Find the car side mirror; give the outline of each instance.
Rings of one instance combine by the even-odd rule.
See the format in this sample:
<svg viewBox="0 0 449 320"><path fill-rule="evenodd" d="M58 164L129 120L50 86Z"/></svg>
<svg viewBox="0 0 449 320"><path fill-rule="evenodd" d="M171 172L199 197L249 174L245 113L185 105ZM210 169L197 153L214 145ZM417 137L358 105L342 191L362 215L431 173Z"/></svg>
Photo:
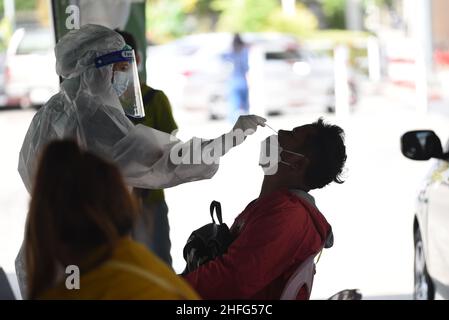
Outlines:
<svg viewBox="0 0 449 320"><path fill-rule="evenodd" d="M405 133L401 138L401 150L403 155L408 158L414 160L428 160L432 158L445 159L442 149L441 141L437 135L433 131L429 130L421 130L417 131L410 131Z"/></svg>

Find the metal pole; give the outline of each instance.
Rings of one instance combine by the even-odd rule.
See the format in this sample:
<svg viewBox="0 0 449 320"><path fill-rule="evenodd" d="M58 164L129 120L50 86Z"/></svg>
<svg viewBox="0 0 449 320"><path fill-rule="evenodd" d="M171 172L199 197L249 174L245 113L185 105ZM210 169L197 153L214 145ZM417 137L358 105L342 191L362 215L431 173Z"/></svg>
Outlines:
<svg viewBox="0 0 449 320"><path fill-rule="evenodd" d="M361 1L359 0L346 0L345 16L346 22L346 28L350 30L353 30L358 31L362 30L362 8Z"/></svg>
<svg viewBox="0 0 449 320"><path fill-rule="evenodd" d="M53 16L51 18L54 35L55 43L55 45L58 41L58 31L57 12L57 3L55 3L59 0L50 0L51 15ZM61 84L63 81L62 77L60 75L59 77L59 83Z"/></svg>
<svg viewBox="0 0 449 320"><path fill-rule="evenodd" d="M342 45L340 45L335 48L334 53L334 68L335 106L335 110L337 117L344 117L348 116L350 112L349 101L349 94L350 96L348 81L348 67L349 51L347 47Z"/></svg>
<svg viewBox="0 0 449 320"><path fill-rule="evenodd" d="M4 13L6 18L10 21L11 25L11 29L14 31L16 26L15 23L15 7L14 0L4 0Z"/></svg>
<svg viewBox="0 0 449 320"><path fill-rule="evenodd" d="M376 83L380 81L381 75L381 68L380 51L380 47L378 38L372 36L368 38L367 52L368 50L369 72L369 77L372 82Z"/></svg>
<svg viewBox="0 0 449 320"><path fill-rule="evenodd" d="M428 109L428 83L429 73L432 67L432 43L431 20L431 2L428 0L416 0L416 24L414 30L414 36L416 40L416 50L417 54L416 61L416 79L417 109L418 113L426 113Z"/></svg>
<svg viewBox="0 0 449 320"><path fill-rule="evenodd" d="M56 1L58 0L50 0L51 16L52 14L51 18L54 35L55 42L56 44L58 40L57 25L58 27L57 20L57 16L56 5L57 7Z"/></svg>

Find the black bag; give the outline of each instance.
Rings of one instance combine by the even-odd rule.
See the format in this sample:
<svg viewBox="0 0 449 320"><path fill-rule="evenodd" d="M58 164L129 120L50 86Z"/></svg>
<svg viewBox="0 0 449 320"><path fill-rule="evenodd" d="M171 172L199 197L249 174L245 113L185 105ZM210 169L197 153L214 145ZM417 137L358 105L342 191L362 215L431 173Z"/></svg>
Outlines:
<svg viewBox="0 0 449 320"><path fill-rule="evenodd" d="M221 204L216 201L212 201L210 207L210 212L213 222L202 227L192 232L183 250L183 255L187 264L183 274L191 272L201 265L222 255L226 252L233 239L228 227L222 220ZM215 223L214 214L215 209L218 220L219 224Z"/></svg>

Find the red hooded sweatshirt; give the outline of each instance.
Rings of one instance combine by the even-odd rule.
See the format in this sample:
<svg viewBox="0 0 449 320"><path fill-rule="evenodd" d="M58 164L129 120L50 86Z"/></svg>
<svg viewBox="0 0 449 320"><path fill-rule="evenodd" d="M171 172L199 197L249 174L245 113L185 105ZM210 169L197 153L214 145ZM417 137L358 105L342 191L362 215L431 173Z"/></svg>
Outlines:
<svg viewBox="0 0 449 320"><path fill-rule="evenodd" d="M331 232L331 228L327 221L314 204L313 198L305 192L299 192L282 189L251 202L237 218L232 226L231 231L235 238L234 242L230 245L226 254L201 266L184 277L204 299L267 299L274 300L279 299L286 284L290 277L300 264L310 256L320 251ZM307 292L303 287L298 294L297 299L307 299Z"/></svg>

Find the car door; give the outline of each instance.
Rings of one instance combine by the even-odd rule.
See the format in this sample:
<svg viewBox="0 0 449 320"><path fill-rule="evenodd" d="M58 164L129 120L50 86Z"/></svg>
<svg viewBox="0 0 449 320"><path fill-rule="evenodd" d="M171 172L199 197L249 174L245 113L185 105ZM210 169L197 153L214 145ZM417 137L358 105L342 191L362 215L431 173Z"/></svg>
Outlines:
<svg viewBox="0 0 449 320"><path fill-rule="evenodd" d="M443 160L439 160L436 167L427 190L428 209L427 226L427 264L429 273L433 279L449 288L449 198L449 162Z"/></svg>

